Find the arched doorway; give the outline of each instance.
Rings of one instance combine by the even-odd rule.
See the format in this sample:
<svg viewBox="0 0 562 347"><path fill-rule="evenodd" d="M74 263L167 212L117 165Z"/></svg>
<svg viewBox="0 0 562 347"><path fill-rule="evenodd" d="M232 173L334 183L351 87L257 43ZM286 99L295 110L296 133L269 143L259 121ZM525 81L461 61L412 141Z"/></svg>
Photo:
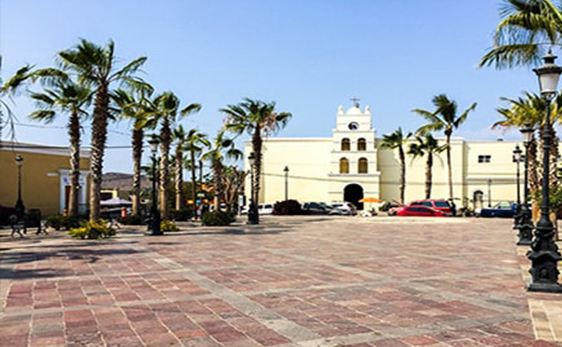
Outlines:
<svg viewBox="0 0 562 347"><path fill-rule="evenodd" d="M344 189L344 201L350 202L354 204L357 208L359 210L363 210L363 203L360 203L359 200L363 199L364 195L363 189L360 185L356 184L348 184Z"/></svg>

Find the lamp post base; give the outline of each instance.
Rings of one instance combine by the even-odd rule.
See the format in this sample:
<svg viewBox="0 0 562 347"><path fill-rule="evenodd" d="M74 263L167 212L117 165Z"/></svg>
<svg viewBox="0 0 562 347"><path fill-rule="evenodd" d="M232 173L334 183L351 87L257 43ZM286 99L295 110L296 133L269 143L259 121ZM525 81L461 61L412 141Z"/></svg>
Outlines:
<svg viewBox="0 0 562 347"><path fill-rule="evenodd" d="M530 246L532 243L532 232L534 228L531 218L531 211L527 209L523 209L519 217L519 223L516 227L519 231L519 239L517 243L518 246Z"/></svg>
<svg viewBox="0 0 562 347"><path fill-rule="evenodd" d="M562 293L562 285L561 285L557 283L548 283L534 282L530 282L527 287L527 291L535 292L554 293Z"/></svg>
<svg viewBox="0 0 562 347"><path fill-rule="evenodd" d="M531 275L531 279L527 287L527 291L539 292L558 293L562 293L562 285L557 283L559 272L557 268L557 264L562 258L560 254L557 250L557 246L552 241L553 248L546 250L532 250L527 253L527 257L532 261L532 266L529 271ZM534 243L532 247L537 246Z"/></svg>

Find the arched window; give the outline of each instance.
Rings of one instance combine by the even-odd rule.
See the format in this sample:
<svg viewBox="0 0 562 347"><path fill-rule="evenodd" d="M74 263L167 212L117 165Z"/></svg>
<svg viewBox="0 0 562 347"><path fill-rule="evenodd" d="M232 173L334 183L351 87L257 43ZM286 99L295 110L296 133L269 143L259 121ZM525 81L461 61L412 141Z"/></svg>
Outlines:
<svg viewBox="0 0 562 347"><path fill-rule="evenodd" d="M358 162L358 173L360 174L364 174L368 173L368 160L365 158L360 158Z"/></svg>
<svg viewBox="0 0 562 347"><path fill-rule="evenodd" d="M339 169L340 174L348 174L349 172L349 160L346 158L341 158L340 161L339 165L340 171Z"/></svg>
<svg viewBox="0 0 562 347"><path fill-rule="evenodd" d="M350 151L350 139L348 138L343 138L341 142L341 150L344 151Z"/></svg>
<svg viewBox="0 0 562 347"><path fill-rule="evenodd" d="M366 151L367 144L365 139L363 138L359 138L357 144L357 150L360 151Z"/></svg>

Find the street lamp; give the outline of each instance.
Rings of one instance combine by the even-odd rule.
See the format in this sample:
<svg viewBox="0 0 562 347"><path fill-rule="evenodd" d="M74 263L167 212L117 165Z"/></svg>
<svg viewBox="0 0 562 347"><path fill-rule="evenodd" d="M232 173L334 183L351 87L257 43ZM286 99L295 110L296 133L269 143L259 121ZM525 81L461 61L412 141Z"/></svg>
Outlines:
<svg viewBox="0 0 562 347"><path fill-rule="evenodd" d="M491 188L492 180L490 177L487 182L488 184L488 207L491 207Z"/></svg>
<svg viewBox="0 0 562 347"><path fill-rule="evenodd" d="M545 120L543 124L542 138L543 142L543 166L542 189L541 216L536 226L535 237L531 245L531 249L526 256L532 261L530 272L531 274L531 280L526 288L530 291L562 293L562 285L557 283L559 272L557 268L557 264L562 258L557 246L553 239L554 233L554 229L549 217L549 159L551 134L550 133L550 105L557 92L557 86L560 75L562 72L562 68L554 63L556 57L550 51L543 59L545 64L534 70L539 79L541 95L545 101Z"/></svg>
<svg viewBox="0 0 562 347"><path fill-rule="evenodd" d="M528 207L528 198L529 194L528 187L528 155L529 145L533 137L534 130L530 123L526 122L520 131L523 135L523 141L525 148L524 177L524 196L523 203L520 214L518 229L519 231L519 239L517 245L529 246L532 242L532 231L534 227L532 221L531 211Z"/></svg>
<svg viewBox="0 0 562 347"><path fill-rule="evenodd" d="M516 181L517 201L514 216L514 224L513 228L516 229L519 227L520 223L519 223L521 216L521 209L520 186L520 164L522 157L522 151L517 144L513 152L513 158L516 163Z"/></svg>
<svg viewBox="0 0 562 347"><path fill-rule="evenodd" d="M152 203L150 212L151 214L151 219L150 223L147 227L148 232L147 235L152 236L156 236L163 235L160 224L161 224L161 220L157 205L156 182L156 174L157 160L156 156L158 148L159 142L156 137L152 137L148 142L150 146L152 157L151 155L152 163Z"/></svg>
<svg viewBox="0 0 562 347"><path fill-rule="evenodd" d="M250 179L251 189L251 197L249 205L248 215L248 219L247 224L259 224L259 216L257 207L256 203L257 199L254 189L254 166L256 158L255 153L251 152L248 159L250 166L250 175L251 181Z"/></svg>
<svg viewBox="0 0 562 347"><path fill-rule="evenodd" d="M21 171L23 159L19 153L17 156L16 154L15 160L17 165L18 173L18 183L17 187L18 191L18 196L17 201L15 207L15 211L16 215L20 218L22 217L25 211L25 207L22 199L21 190Z"/></svg>
<svg viewBox="0 0 562 347"><path fill-rule="evenodd" d="M288 178L289 170L288 166L285 166L283 172L284 170L285 176L285 201L289 200L288 199Z"/></svg>

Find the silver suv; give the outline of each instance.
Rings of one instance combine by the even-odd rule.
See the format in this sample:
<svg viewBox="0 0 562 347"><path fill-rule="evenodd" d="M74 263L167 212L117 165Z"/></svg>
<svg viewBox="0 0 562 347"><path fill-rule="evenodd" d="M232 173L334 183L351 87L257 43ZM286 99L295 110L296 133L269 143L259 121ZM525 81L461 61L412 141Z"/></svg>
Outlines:
<svg viewBox="0 0 562 347"><path fill-rule="evenodd" d="M331 215L356 215L357 213L357 209L352 203L348 202L336 202L331 204L332 210L328 213Z"/></svg>

